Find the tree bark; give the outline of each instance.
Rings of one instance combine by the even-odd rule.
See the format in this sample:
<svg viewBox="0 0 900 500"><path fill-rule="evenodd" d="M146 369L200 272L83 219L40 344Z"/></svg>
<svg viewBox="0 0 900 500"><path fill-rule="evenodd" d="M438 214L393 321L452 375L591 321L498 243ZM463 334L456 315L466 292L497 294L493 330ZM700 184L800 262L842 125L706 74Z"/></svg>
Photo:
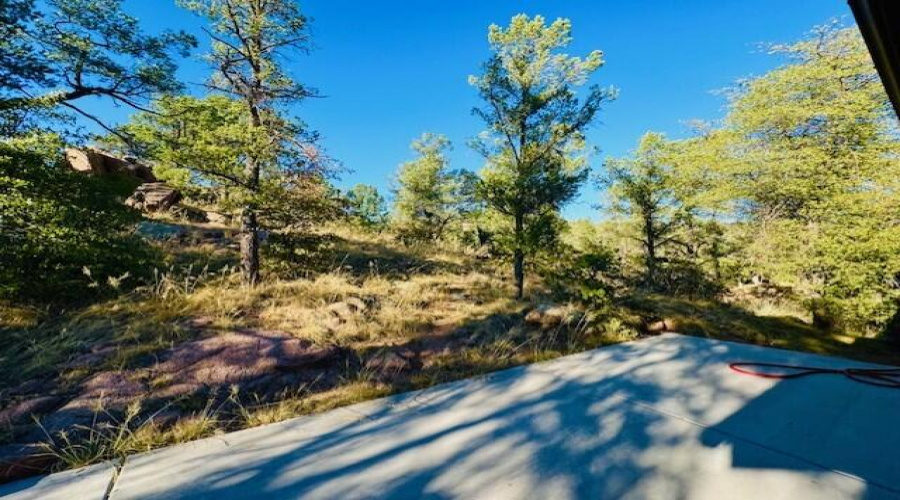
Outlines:
<svg viewBox="0 0 900 500"><path fill-rule="evenodd" d="M645 262L647 274L645 278L647 285L650 289L655 289L656 285L656 237L652 215L647 215L645 218L645 242L646 258Z"/></svg>
<svg viewBox="0 0 900 500"><path fill-rule="evenodd" d="M522 247L522 234L524 226L523 214L517 213L515 217L515 232L514 239L515 243L514 256L514 274L516 286L516 298L520 300L524 297L524 250Z"/></svg>
<svg viewBox="0 0 900 500"><path fill-rule="evenodd" d="M242 280L245 285L256 286L260 280L259 239L259 230L257 214L255 208L251 205L245 205L242 211L241 226L241 238L240 243L241 255ZM260 167L258 158L253 154L248 154L246 161L244 174L249 188L253 195L258 193L260 177ZM262 124L259 108L256 103L249 103L250 124L251 130L255 132Z"/></svg>
<svg viewBox="0 0 900 500"><path fill-rule="evenodd" d="M260 279L259 262L259 240L257 216L254 210L250 207L245 207L242 212L241 225L241 235L240 242L241 258L242 280L245 285L254 286L258 284Z"/></svg>

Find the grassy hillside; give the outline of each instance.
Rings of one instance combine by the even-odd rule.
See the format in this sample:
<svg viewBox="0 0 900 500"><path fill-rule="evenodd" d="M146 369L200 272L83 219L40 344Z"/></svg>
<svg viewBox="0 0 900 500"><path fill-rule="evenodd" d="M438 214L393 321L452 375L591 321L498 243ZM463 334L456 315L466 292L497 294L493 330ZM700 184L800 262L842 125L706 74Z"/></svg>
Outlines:
<svg viewBox="0 0 900 500"><path fill-rule="evenodd" d="M326 248L310 258L314 272L290 279L272 277L255 289L242 288L233 267L237 254L227 228L154 224L143 229L172 234L157 245L169 256L170 268L134 291L77 310L57 311L4 307L2 317L3 344L0 353L0 396L5 409L0 413L6 450L16 456L22 449L48 457L41 467L76 466L228 430L263 424L351 403L636 338L663 330L894 363L898 358L875 341L824 332L770 304L754 304L760 315L737 305L651 295L619 297L613 307L598 311L556 300L536 282L528 299L517 302L506 270L451 248L404 247L389 237L350 228L332 228Z"/></svg>

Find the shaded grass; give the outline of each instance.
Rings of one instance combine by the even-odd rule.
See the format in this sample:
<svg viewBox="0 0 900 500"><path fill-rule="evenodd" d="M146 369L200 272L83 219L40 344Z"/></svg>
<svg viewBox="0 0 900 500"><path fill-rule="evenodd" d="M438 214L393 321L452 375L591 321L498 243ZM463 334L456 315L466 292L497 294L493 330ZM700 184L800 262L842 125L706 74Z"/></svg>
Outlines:
<svg viewBox="0 0 900 500"><path fill-rule="evenodd" d="M741 305L723 303L710 300L691 300L658 295L645 295L630 298L624 304L640 316L645 324L664 319L670 324L669 329L688 335L750 343L792 350L843 357L863 361L893 365L900 365L900 351L883 341L846 332L821 330L792 314L790 309L767 307L761 315Z"/></svg>
<svg viewBox="0 0 900 500"><path fill-rule="evenodd" d="M505 266L491 266L449 248L401 247L384 235L369 235L338 230L334 243L312 272L300 278L282 279L272 276L254 289L243 288L231 270L236 254L226 246L199 241L170 250L171 266L139 290L79 310L59 313L0 306L0 329L6 341L0 348L0 390L30 378L53 377L62 389L73 387L97 371L130 369L152 363L160 353L178 343L239 328L277 329L320 345L335 344L348 348L360 362L383 349L411 349L419 354L415 368L387 377L368 369L363 362L348 365L338 380L285 389L277 395L231 392L225 400L214 394L198 393L163 405L183 415L172 423L136 406L108 414L103 422L48 437L46 450L66 466L76 466L196 439L217 432L262 425L372 399L638 338L643 327L663 318L682 334L745 342L900 365L900 356L875 340L817 330L788 308L770 304L751 306L652 295L634 296L606 309L575 314L553 327L530 325L523 320L528 309L551 299L539 289L532 291L532 301L515 301ZM99 346L111 346L114 352L99 364L62 368L68 360ZM154 389L164 388L169 380L153 380ZM203 328L191 327L190 320L203 319Z"/></svg>

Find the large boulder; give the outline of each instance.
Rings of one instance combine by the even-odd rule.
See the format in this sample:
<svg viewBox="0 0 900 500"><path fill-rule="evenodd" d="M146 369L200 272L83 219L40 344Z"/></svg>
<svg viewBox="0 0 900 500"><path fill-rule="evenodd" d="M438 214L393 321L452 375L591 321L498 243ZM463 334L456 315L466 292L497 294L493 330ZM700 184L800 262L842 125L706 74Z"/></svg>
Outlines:
<svg viewBox="0 0 900 500"><path fill-rule="evenodd" d="M179 191L164 183L159 182L141 184L130 197L124 203L133 208L146 212L157 212L166 211L180 201L181 195Z"/></svg>
<svg viewBox="0 0 900 500"><path fill-rule="evenodd" d="M159 181L153 174L149 166L137 162L135 158L130 157L123 159L118 158L110 154L94 148L82 149L70 148L65 150L65 158L71 168L77 171L98 175L119 174L129 175L145 183L154 183Z"/></svg>
<svg viewBox="0 0 900 500"><path fill-rule="evenodd" d="M81 172L97 174L106 174L105 165L102 158L92 150L82 150L73 148L65 149L65 157L67 162L72 169Z"/></svg>

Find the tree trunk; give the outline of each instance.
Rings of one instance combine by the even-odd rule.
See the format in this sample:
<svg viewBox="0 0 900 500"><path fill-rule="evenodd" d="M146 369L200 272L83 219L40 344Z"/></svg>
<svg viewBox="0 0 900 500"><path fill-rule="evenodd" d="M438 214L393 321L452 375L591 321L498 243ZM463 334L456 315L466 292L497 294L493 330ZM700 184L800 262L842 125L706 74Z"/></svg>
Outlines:
<svg viewBox="0 0 900 500"><path fill-rule="evenodd" d="M259 239L259 230L257 214L253 206L247 205L242 209L241 226L241 237L240 241L241 253L242 280L245 285L256 286L260 280ZM260 171L259 159L252 153L247 156L244 173L249 190L255 195L259 191ZM252 132L258 130L262 123L258 105L251 102L249 106L250 118L249 122Z"/></svg>
<svg viewBox="0 0 900 500"><path fill-rule="evenodd" d="M646 257L645 261L646 269L646 275L645 280L648 287L652 290L656 288L656 245L655 230L653 226L653 220L651 215L645 218L645 243Z"/></svg>
<svg viewBox="0 0 900 500"><path fill-rule="evenodd" d="M522 234L524 225L523 216L520 214L516 214L515 221L515 232L514 239L515 243L514 256L514 274L516 285L516 298L520 300L524 297L524 250L522 247Z"/></svg>
<svg viewBox="0 0 900 500"><path fill-rule="evenodd" d="M883 338L900 350L900 303L897 303L898 308L886 326L883 332Z"/></svg>
<svg viewBox="0 0 900 500"><path fill-rule="evenodd" d="M259 264L259 241L257 217L255 211L250 207L245 207L242 212L241 225L241 235L240 242L241 258L242 280L245 285L254 286L258 284L260 279Z"/></svg>

